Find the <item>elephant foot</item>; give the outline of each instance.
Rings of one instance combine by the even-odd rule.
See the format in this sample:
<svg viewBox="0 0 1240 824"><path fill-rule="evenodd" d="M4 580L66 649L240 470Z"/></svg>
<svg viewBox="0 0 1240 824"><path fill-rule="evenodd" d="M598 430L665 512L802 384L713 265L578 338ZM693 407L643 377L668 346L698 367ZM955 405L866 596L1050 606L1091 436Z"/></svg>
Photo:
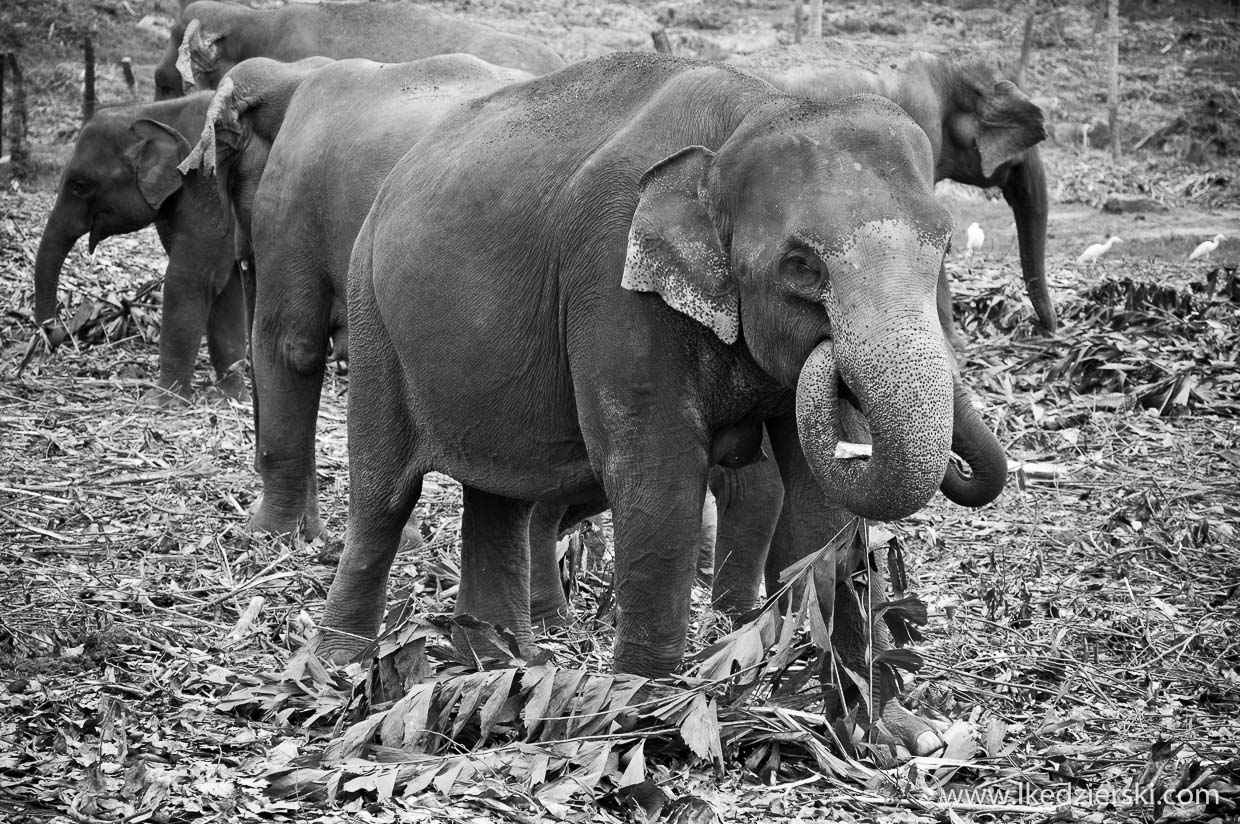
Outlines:
<svg viewBox="0 0 1240 824"><path fill-rule="evenodd" d="M558 630L571 629L575 624L575 619L568 605L561 602L557 606L540 608L532 607L531 612L531 623L533 631L540 634L553 633Z"/></svg>
<svg viewBox="0 0 1240 824"><path fill-rule="evenodd" d="M246 403L251 403L251 394L243 379L238 375L231 375L225 379L209 387L206 393L207 398L212 401L224 401L231 400Z"/></svg>
<svg viewBox="0 0 1240 824"><path fill-rule="evenodd" d="M317 512L312 513L300 512L291 514L275 512L267 506L264 496L252 510L246 532L277 535L290 534L297 530L308 540L312 540L323 534L325 526Z"/></svg>
<svg viewBox="0 0 1240 824"><path fill-rule="evenodd" d="M309 649L319 657L336 665L343 666L357 659L367 647L372 639L342 630L324 627L320 627L309 643Z"/></svg>
<svg viewBox="0 0 1240 824"><path fill-rule="evenodd" d="M879 743L904 748L913 756L929 756L941 751L947 746L936 726L932 722L913 713L895 700L889 700L882 712L881 717L886 733L879 735Z"/></svg>
<svg viewBox="0 0 1240 824"><path fill-rule="evenodd" d="M152 388L143 393L139 400L140 405L150 408L166 408L189 405L191 401L188 391L183 388L183 383L172 387L165 387L161 386Z"/></svg>

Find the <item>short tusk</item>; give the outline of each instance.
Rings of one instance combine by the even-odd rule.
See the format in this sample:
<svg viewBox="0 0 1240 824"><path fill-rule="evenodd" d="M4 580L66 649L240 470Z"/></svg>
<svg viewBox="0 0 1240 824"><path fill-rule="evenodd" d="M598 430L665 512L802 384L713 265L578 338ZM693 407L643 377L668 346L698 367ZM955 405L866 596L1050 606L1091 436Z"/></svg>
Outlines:
<svg viewBox="0 0 1240 824"><path fill-rule="evenodd" d="M834 454L834 459L841 460L871 458L873 449L872 444L864 443L854 443L841 440L837 442Z"/></svg>

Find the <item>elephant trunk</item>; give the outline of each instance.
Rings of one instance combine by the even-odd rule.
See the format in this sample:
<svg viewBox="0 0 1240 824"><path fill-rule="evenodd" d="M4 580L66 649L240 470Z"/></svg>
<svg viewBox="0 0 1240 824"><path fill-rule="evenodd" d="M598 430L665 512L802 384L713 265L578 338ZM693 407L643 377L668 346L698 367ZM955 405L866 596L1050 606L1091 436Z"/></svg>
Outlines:
<svg viewBox="0 0 1240 824"><path fill-rule="evenodd" d="M1048 197L1045 171L1037 149L1031 147L1011 170L1001 189L1015 216L1022 272L1028 294L1040 323L1049 332L1056 331L1058 324L1056 313L1048 289L1045 266L1045 251L1048 214Z"/></svg>
<svg viewBox="0 0 1240 824"><path fill-rule="evenodd" d="M58 214L59 206L53 213L42 236L35 263L35 321L41 323L56 316L59 277L65 260L76 242L86 231L73 226L71 221Z"/></svg>
<svg viewBox="0 0 1240 824"><path fill-rule="evenodd" d="M925 505L943 481L952 440L952 380L946 352L931 313L927 310L887 314L887 322L850 324L859 334L837 327L837 338L820 343L807 358L797 383L796 414L805 455L827 497L855 514L875 520L895 520L908 516ZM873 446L869 459L836 458L836 447L846 434L841 415L841 392L849 392L868 425Z"/></svg>
<svg viewBox="0 0 1240 824"><path fill-rule="evenodd" d="M943 494L958 505L976 507L984 505L998 497L1006 482L1007 460L1001 444L973 407L969 394L956 375L954 379L954 419L951 449L968 466L969 474L965 474L955 462L949 462L941 486Z"/></svg>

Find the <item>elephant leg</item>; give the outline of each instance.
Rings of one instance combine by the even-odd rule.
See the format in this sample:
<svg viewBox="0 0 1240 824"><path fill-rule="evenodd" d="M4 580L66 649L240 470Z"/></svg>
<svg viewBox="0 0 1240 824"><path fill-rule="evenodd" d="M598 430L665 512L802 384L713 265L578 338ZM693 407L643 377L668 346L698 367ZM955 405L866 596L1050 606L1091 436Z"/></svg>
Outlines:
<svg viewBox="0 0 1240 824"><path fill-rule="evenodd" d="M659 464L658 478L652 478L651 466L659 463L643 455L639 460L608 459L605 486L612 508L615 543L615 570L617 618L614 664L616 671L649 676L663 676L674 670L682 660L691 610L691 595L709 466L704 449L697 464L681 461L682 466ZM686 455L684 436L661 444L652 436L650 446L658 455Z"/></svg>
<svg viewBox="0 0 1240 824"><path fill-rule="evenodd" d="M314 292L314 273L289 273L269 267L259 276L251 352L256 394L261 398L261 412L257 420L257 467L263 483L263 494L251 517L249 529L279 534L293 531L301 522L304 533L314 538L324 530L317 503L315 460L315 432L328 346L330 299Z"/></svg>
<svg viewBox="0 0 1240 824"><path fill-rule="evenodd" d="M319 639L319 651L339 662L345 662L360 652L376 633L384 613L388 575L408 519L422 492L422 473L414 469L416 434L404 408L403 380L390 341L383 337L375 347L373 361L355 357L348 418L350 471L349 520L344 549L325 604Z"/></svg>
<svg viewBox="0 0 1240 824"><path fill-rule="evenodd" d="M502 626L513 632L522 651L532 647L530 584L531 564L529 540L534 503L493 495L464 484L461 532L461 581L455 609L455 615L469 615L498 627ZM474 651L484 658L494 654L481 636L466 632L462 634Z"/></svg>
<svg viewBox="0 0 1240 824"><path fill-rule="evenodd" d="M936 302L938 315L945 338L955 352L964 353L967 343L955 325L953 309L953 300L944 265L941 265L936 292Z"/></svg>
<svg viewBox="0 0 1240 824"><path fill-rule="evenodd" d="M781 570L821 548L849 526L854 516L829 505L813 477L802 451L794 418L782 418L768 422L768 431L784 487L783 505L767 559L766 574L768 592L775 591ZM885 596L885 577L868 562L868 553L857 536L841 553L832 577L835 583L834 614L822 616L829 626L833 626L832 643L836 657L854 673L864 678L870 671L871 656L891 647L891 635L881 620L872 628L869 616ZM942 743L930 724L903 710L893 696L875 695L883 719L891 718L894 724L887 727L910 752L921 755L936 751ZM862 569L868 569L869 575L856 576ZM832 585L824 580L819 585L819 589ZM845 677L840 680L849 685L852 680Z"/></svg>
<svg viewBox="0 0 1240 824"><path fill-rule="evenodd" d="M220 392L229 397L244 400L248 395L244 376L241 371L232 369L233 365L245 358L248 334L246 322L247 314L244 291L239 268L233 265L223 287L213 300L208 317L207 334L208 350L211 362L218 379L217 386Z"/></svg>
<svg viewBox="0 0 1240 824"><path fill-rule="evenodd" d="M571 613L561 578L556 554L561 522L567 511L567 507L537 504L530 517L528 532L530 559L530 619L534 628L561 627L571 623Z"/></svg>
<svg viewBox="0 0 1240 824"><path fill-rule="evenodd" d="M712 468L710 486L717 502L718 524L714 561L715 575L712 593L715 607L729 615L738 616L753 608L759 599L759 586L783 503L784 491L778 468L774 460L764 460L736 469ZM775 592L768 583L768 594Z"/></svg>
<svg viewBox="0 0 1240 824"><path fill-rule="evenodd" d="M192 393L193 379L198 353L207 325L208 314L213 296L213 273L200 262L189 260L190 249L182 252L175 246L165 274L159 349L160 372L157 389L144 394L143 401L161 405L189 398Z"/></svg>

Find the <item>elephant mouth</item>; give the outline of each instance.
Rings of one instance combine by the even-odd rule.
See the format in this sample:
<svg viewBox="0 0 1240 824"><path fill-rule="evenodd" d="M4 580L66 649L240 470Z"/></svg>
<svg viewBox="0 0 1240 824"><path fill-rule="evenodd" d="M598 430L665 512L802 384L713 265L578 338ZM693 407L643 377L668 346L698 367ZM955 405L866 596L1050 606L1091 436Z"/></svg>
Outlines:
<svg viewBox="0 0 1240 824"><path fill-rule="evenodd" d="M872 454L872 438L868 420L857 398L842 376L837 376L837 396L839 400L837 440L834 457L840 460L857 460L868 461Z"/></svg>

